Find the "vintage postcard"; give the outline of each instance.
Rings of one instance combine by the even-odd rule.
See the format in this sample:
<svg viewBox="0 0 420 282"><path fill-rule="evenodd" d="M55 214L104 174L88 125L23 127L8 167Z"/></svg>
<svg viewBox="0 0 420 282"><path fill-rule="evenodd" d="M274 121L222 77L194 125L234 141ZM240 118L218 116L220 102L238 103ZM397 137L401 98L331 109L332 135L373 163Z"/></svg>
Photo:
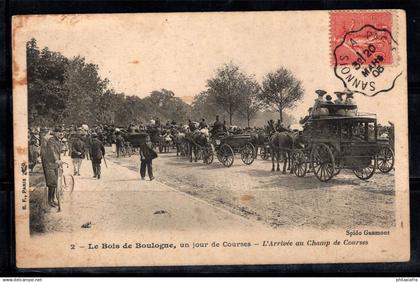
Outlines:
<svg viewBox="0 0 420 282"><path fill-rule="evenodd" d="M332 11L177 13L50 15L13 16L13 100L16 233L16 259L18 268L67 267L209 265L319 263L386 262L408 261L410 257L406 25L405 12L401 10L342 10Z"/></svg>

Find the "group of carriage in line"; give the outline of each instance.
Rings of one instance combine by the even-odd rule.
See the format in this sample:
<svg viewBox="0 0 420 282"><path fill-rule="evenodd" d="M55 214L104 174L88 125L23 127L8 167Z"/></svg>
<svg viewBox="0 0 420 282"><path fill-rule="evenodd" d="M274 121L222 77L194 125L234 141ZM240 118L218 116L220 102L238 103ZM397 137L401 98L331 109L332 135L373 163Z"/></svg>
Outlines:
<svg viewBox="0 0 420 282"><path fill-rule="evenodd" d="M286 173L286 168L299 177L303 177L309 173L313 173L322 182L328 181L339 174L342 169L350 169L357 178L364 180L371 178L377 169L383 173L388 173L393 169L395 161L393 139L378 137L378 127L376 115L359 113L351 116L336 115L335 113L355 106L334 105L327 105L330 114L325 116L310 117L306 123L302 131L293 131L273 132L267 135L252 132L237 134L230 134L226 132L218 132L210 134L204 130L192 132L172 129L164 134L160 133L148 132L154 146L159 148L159 152L167 152L169 147L173 146L179 155L188 157L190 162L200 160L209 165L213 163L215 157L226 167L232 166L235 160L235 155L239 154L243 163L250 166L259 155L265 161L271 156L273 172L275 169L275 161L277 161L277 171L279 171L279 161L283 160L283 173ZM136 134L126 134L126 138L132 145L138 143Z"/></svg>

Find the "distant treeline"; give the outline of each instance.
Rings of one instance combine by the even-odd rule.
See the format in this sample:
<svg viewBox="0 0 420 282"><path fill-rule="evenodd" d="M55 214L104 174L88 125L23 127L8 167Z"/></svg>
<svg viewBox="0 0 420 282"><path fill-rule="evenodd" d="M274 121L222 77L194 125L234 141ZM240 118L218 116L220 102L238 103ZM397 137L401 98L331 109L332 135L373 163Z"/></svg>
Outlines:
<svg viewBox="0 0 420 282"><path fill-rule="evenodd" d="M32 39L27 44L28 88L28 102L29 122L30 126L50 126L58 123L71 124L80 124L85 123L90 124L105 123L119 125L125 125L131 122L146 121L153 117L158 117L162 120L184 120L190 113L191 107L179 98L175 97L173 92L164 89L150 93L150 95L142 99L136 96L127 96L123 93L118 93L109 87L109 81L100 77L98 73L98 68L96 64L87 63L83 57L68 58L57 52L50 51L47 47L39 51L36 40Z"/></svg>
<svg viewBox="0 0 420 282"><path fill-rule="evenodd" d="M198 120L204 117L211 121L218 114L230 124L245 126L261 126L269 119L281 119L286 125L295 122L283 110L292 108L304 93L300 83L287 69L281 68L265 76L261 86L256 80L254 76L245 74L233 63L225 64L216 70L215 76L207 80L206 89L196 95L191 106L187 104L170 90L162 89L153 91L144 98L117 93L114 89L110 88L108 79L100 77L98 73L98 65L86 62L84 57L79 56L71 58L67 58L58 52L51 51L46 47L40 50L35 39L31 39L27 44L28 106L28 117L30 126L51 126L57 124L113 124L117 126L123 126L133 122L147 122L152 118L159 117L162 121L171 120L184 123L189 119Z"/></svg>

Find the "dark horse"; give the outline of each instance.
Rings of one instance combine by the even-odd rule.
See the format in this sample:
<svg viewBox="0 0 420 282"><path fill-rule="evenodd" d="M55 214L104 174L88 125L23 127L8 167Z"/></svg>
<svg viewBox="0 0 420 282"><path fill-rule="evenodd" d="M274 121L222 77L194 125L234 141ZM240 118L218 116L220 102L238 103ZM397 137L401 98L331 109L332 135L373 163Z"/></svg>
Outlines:
<svg viewBox="0 0 420 282"><path fill-rule="evenodd" d="M192 162L193 158L193 152L194 154L194 161L197 162L198 152L204 147L208 144L208 140L207 135L197 130L195 131L186 133L186 138L188 142L188 153L190 157L190 162Z"/></svg>
<svg viewBox="0 0 420 282"><path fill-rule="evenodd" d="M171 131L172 140L174 144L176 147L176 152L177 156L181 155L182 156L186 156L188 152L187 153L184 149L184 144L188 143L187 142L186 138L185 133L180 131L179 129L173 128Z"/></svg>
<svg viewBox="0 0 420 282"><path fill-rule="evenodd" d="M288 162L289 168L292 167L291 173L293 173L293 165L291 166L290 162L291 162L290 154L292 150L298 148L302 148L302 141L298 133L290 132L283 132L275 132L269 137L270 150L272 161L272 171L275 171L275 162L274 158L278 159L277 160L277 171L280 171L279 166L280 156L283 155L284 162L283 167L283 174L287 173L286 172L286 167Z"/></svg>

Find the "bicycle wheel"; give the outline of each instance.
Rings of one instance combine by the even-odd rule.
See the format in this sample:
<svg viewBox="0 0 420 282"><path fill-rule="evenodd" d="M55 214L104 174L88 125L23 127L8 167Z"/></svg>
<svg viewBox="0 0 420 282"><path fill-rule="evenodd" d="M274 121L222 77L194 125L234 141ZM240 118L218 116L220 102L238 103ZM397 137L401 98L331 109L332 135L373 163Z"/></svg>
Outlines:
<svg viewBox="0 0 420 282"><path fill-rule="evenodd" d="M73 192L74 188L74 179L73 175L63 175L63 180L62 191L65 193L71 194Z"/></svg>

